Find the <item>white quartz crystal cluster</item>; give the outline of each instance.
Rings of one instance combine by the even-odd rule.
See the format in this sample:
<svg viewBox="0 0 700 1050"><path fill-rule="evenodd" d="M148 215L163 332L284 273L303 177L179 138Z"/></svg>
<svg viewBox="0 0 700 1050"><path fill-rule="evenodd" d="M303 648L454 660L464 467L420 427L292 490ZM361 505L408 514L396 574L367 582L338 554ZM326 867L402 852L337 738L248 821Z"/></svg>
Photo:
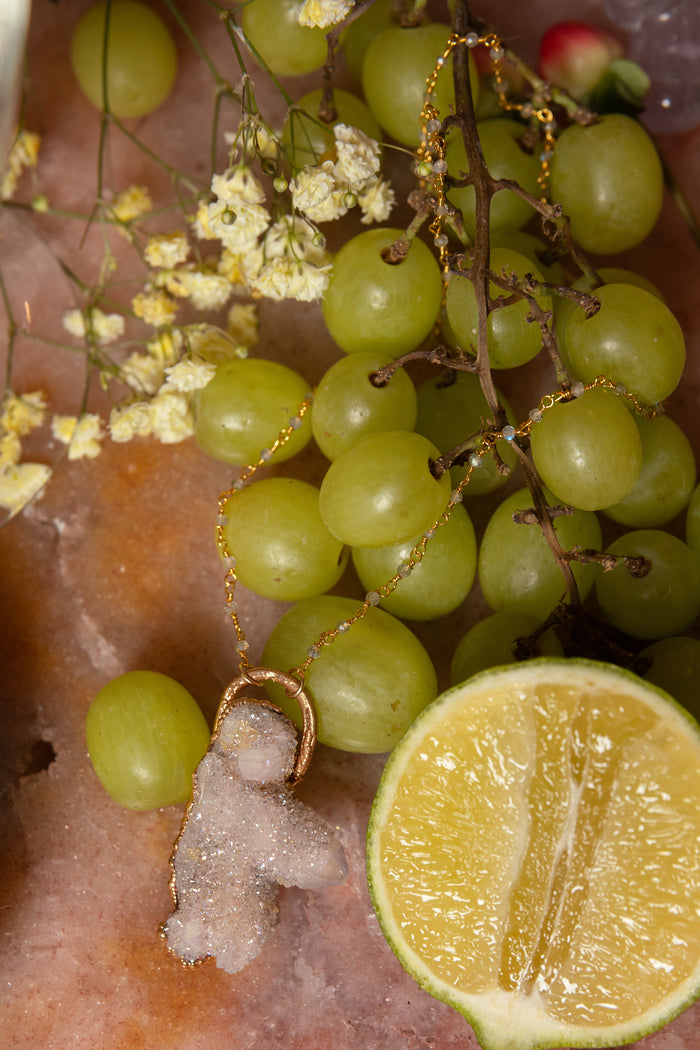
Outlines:
<svg viewBox="0 0 700 1050"><path fill-rule="evenodd" d="M293 768L297 734L288 719L275 709L244 699L232 706L195 775L192 802L172 860L177 907L161 927L170 949L188 964L214 955L218 966L233 975L258 955L278 919L277 885L317 889L342 882L348 872L344 851L328 825L311 809L294 796L286 781Z"/></svg>

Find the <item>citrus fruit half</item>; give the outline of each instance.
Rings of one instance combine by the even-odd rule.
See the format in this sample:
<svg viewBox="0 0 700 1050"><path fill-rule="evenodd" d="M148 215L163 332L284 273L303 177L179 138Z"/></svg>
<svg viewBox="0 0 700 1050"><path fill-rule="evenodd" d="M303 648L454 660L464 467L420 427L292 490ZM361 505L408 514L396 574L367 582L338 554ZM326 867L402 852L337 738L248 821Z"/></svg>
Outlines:
<svg viewBox="0 0 700 1050"><path fill-rule="evenodd" d="M406 970L428 991L466 1015L484 1050L620 1045L661 1027L698 995L700 980L700 727L673 699L631 674L595 661L546 658L483 672L443 694L419 715L389 757L373 807L368 831L368 874L373 903L385 936Z"/></svg>

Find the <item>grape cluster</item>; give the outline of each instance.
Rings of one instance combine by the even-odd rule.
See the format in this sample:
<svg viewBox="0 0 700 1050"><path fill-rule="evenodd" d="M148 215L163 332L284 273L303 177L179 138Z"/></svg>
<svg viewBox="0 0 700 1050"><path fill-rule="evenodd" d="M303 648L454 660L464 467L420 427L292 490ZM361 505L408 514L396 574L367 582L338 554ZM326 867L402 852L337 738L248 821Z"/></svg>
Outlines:
<svg viewBox="0 0 700 1050"><path fill-rule="evenodd" d="M227 603L245 653L233 592L237 580L259 595L297 603L282 618L265 647L264 664L302 673L318 708L320 741L349 750L387 752L437 691L437 676L425 648L404 622L441 618L463 608L476 581L493 612L462 639L452 662L453 682L491 665L543 653L580 652L625 663L664 685L676 651L700 667L700 644L684 638L700 613L700 496L695 494L696 466L689 442L660 406L680 383L686 351L680 326L655 289L639 276L617 268L595 268L586 255L611 256L641 242L657 222L663 198L662 169L655 147L638 121L616 112L597 119L575 107L557 109L542 86L507 91L501 43L490 34L454 33L443 24L397 25L388 2L379 0L340 35L365 97L334 91L334 118L320 119L326 96L312 92L290 111L283 136L288 174L333 152L332 123L345 120L414 150L416 217L407 230L385 226L352 235L337 252L321 308L328 331L344 355L319 379L310 411L298 412L309 391L302 376L274 362L248 358L222 364L197 397L195 438L204 451L244 470L220 505L218 534L227 576ZM320 29L288 26L293 0L256 0L243 8L242 25L253 55L279 77L309 72L326 60L326 37ZM527 413L513 412L494 384L492 374L550 359L552 392ZM330 464L319 487L281 476L246 485L257 468L287 460L313 439ZM504 486L507 492L478 541L467 506ZM355 598L330 596L351 560L364 592ZM687 543L662 529L689 505ZM604 550L600 515L629 529ZM469 47L461 89L455 95L454 67L464 45ZM491 73L480 85L473 56L481 44ZM272 698L295 717L294 704L277 694ZM422 379L427 362L440 369Z"/></svg>

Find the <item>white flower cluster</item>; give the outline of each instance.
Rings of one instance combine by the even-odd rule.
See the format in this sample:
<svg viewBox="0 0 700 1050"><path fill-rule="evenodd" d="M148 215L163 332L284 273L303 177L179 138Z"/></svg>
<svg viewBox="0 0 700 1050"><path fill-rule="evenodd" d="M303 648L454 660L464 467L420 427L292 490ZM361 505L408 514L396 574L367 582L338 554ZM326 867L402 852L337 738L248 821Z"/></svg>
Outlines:
<svg viewBox="0 0 700 1050"><path fill-rule="evenodd" d="M314 223L330 221L342 216L357 203L363 213L361 221L366 224L376 221L385 221L389 216L395 200L395 195L389 184L378 177L381 163L378 143L358 129L344 124L337 124L334 129L336 161L327 160L318 165L304 168L290 184L295 209Z"/></svg>
<svg viewBox="0 0 700 1050"><path fill-rule="evenodd" d="M303 0L296 12L296 20L301 26L326 28L341 22L354 7L354 0Z"/></svg>

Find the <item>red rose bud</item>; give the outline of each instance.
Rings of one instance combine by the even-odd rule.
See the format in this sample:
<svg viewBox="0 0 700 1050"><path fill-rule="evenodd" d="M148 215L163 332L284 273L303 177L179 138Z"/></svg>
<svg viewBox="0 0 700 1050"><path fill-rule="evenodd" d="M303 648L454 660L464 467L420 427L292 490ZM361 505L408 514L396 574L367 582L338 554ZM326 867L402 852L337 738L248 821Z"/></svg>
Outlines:
<svg viewBox="0 0 700 1050"><path fill-rule="evenodd" d="M547 30L541 41L539 60L539 74L547 81L568 91L571 96L583 101L604 75L611 61L621 57L623 53L622 45L605 30L579 22L569 21L555 24Z"/></svg>

